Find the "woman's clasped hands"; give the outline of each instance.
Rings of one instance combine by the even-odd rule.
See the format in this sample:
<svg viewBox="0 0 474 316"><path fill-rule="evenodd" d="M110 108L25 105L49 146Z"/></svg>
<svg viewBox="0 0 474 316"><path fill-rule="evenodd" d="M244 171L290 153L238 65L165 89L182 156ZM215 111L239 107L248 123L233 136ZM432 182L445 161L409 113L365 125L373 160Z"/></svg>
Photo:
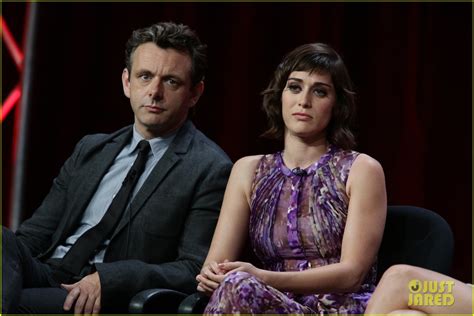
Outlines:
<svg viewBox="0 0 474 316"><path fill-rule="evenodd" d="M260 278L260 275L263 270L257 268L250 263L246 262L242 262L238 261L230 262L226 259L223 263L218 263L214 261L207 264L202 267L201 273L196 276L198 283L197 289L198 291L210 296L228 274L239 271L246 272Z"/></svg>

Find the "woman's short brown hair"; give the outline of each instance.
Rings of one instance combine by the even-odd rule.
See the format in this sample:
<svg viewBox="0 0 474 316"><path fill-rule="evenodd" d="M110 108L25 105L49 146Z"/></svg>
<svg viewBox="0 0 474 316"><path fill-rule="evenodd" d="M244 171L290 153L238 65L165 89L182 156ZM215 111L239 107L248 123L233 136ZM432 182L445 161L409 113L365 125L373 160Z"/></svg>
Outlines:
<svg viewBox="0 0 474 316"><path fill-rule="evenodd" d="M355 94L353 90L353 85L343 61L336 51L326 44L320 43L304 44L298 47L285 56L283 60L278 66L271 81L266 89L262 92L263 96L263 108L268 118L269 126L262 136L275 139L282 139L284 134L285 128L282 115L282 105L281 100L282 92L286 85L289 75L294 71L304 71L330 73L336 94L336 104L332 112L332 116L326 131L327 142L336 145L343 149L352 149L356 146L355 138L351 130L355 114Z"/></svg>

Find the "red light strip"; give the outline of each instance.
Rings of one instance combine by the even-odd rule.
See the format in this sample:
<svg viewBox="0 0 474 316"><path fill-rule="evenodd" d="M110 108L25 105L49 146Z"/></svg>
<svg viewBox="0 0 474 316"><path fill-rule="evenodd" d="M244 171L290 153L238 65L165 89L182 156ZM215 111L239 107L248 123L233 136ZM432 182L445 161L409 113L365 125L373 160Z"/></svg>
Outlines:
<svg viewBox="0 0 474 316"><path fill-rule="evenodd" d="M22 70L23 55L9 29L5 21L2 16L0 16L2 29L1 30L2 38L8 49L9 50L12 57L19 70Z"/></svg>
<svg viewBox="0 0 474 316"><path fill-rule="evenodd" d="M19 71L22 71L23 61L24 57L6 23L2 16L0 16L1 24L1 28L0 33L4 42L10 53ZM15 105L19 100L21 96L21 89L19 83L10 93L2 106L1 111L1 122L3 122L11 111Z"/></svg>
<svg viewBox="0 0 474 316"><path fill-rule="evenodd" d="M3 122L9 113L13 108L20 98L21 94L21 90L20 85L17 85L11 92L7 98L2 106L1 117L1 122Z"/></svg>

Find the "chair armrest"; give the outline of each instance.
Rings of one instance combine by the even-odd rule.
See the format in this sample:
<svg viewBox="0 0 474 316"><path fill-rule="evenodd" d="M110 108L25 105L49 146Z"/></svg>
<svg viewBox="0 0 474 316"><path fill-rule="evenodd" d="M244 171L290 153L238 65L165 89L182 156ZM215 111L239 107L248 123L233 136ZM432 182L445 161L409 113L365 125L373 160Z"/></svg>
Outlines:
<svg viewBox="0 0 474 316"><path fill-rule="evenodd" d="M142 291L136 294L131 300L129 306L129 312L134 314L147 313L166 313L177 314L178 307L182 300L186 298L187 294L177 291L169 289L157 288L155 289L150 289Z"/></svg>
<svg viewBox="0 0 474 316"><path fill-rule="evenodd" d="M205 308L209 301L209 297L199 292L194 293L188 296L183 300L179 306L178 311L179 314L203 314Z"/></svg>

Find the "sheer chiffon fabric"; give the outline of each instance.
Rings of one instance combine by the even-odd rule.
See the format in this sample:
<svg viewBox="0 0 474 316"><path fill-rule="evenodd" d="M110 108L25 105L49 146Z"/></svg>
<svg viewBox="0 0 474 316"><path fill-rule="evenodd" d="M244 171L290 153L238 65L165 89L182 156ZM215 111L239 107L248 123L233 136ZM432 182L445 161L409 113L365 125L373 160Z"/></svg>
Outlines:
<svg viewBox="0 0 474 316"><path fill-rule="evenodd" d="M302 172L293 172L284 165L281 152L263 156L258 165L252 187L251 214L249 231L252 249L260 260L264 269L275 271L299 271L340 262L342 239L347 216L349 199L346 193L346 184L351 166L359 153L352 151L345 151L331 145L321 158ZM237 272L229 274L213 294L205 311L206 314L246 313L250 314L273 313L315 314L360 314L364 312L368 300L375 287L376 270L374 264L360 289L355 293L330 293L300 294L280 291L264 283L256 277L244 272Z"/></svg>

